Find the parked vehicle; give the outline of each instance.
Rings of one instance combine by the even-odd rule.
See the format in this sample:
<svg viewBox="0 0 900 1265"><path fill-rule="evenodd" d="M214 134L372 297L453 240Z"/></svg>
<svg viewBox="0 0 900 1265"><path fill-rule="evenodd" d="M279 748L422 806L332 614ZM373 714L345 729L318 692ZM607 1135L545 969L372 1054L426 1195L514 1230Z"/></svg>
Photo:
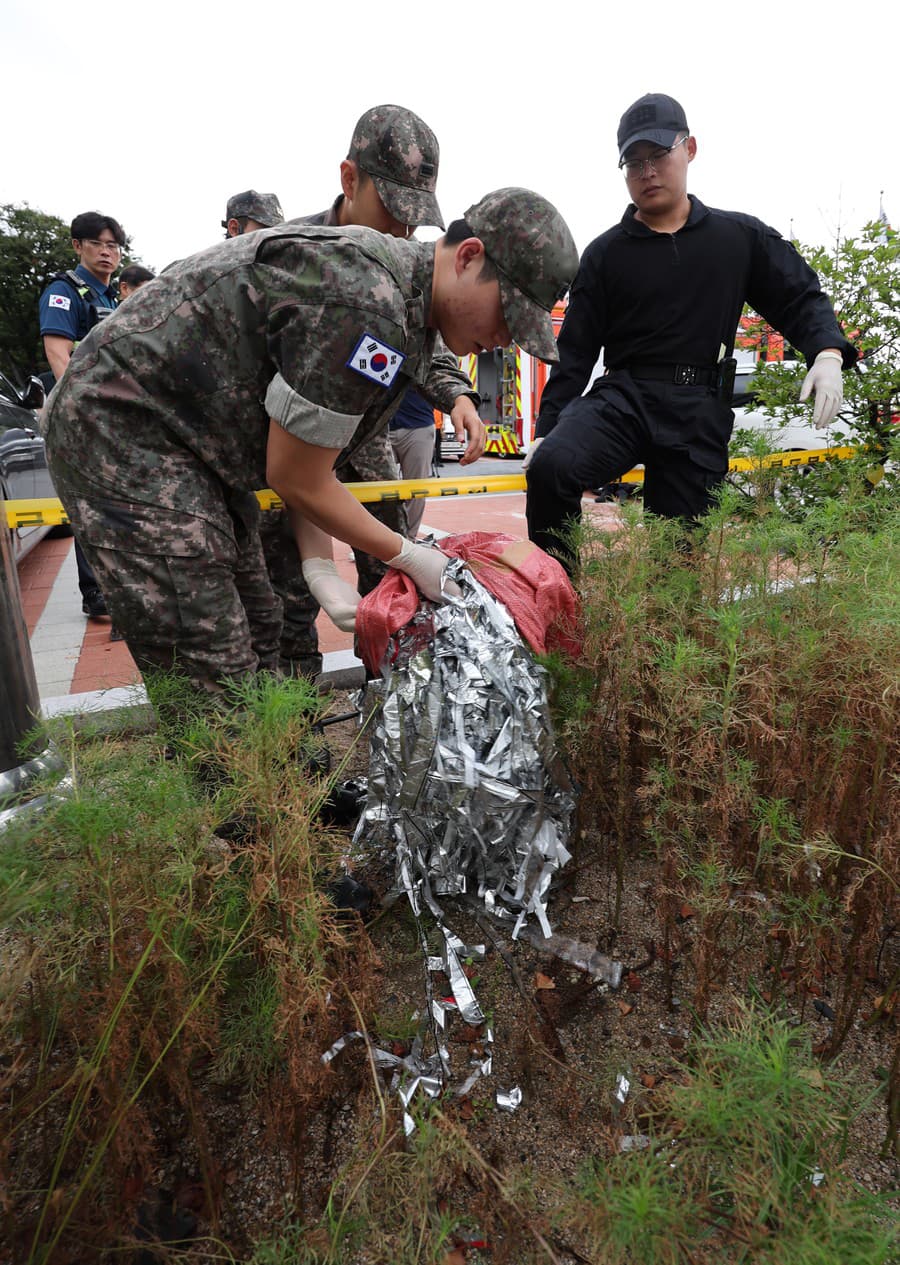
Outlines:
<svg viewBox="0 0 900 1265"><path fill-rule="evenodd" d="M812 423L812 407L808 407L802 416L781 419L767 415L756 407L756 398L754 392L754 382L757 366L754 362L737 364L733 399L734 423L734 435L741 429L764 433L768 438L773 450L782 451L812 450L827 447L835 442L829 430L818 430ZM845 429L838 418L831 428Z"/></svg>
<svg viewBox="0 0 900 1265"><path fill-rule="evenodd" d="M44 403L44 389L39 379L31 378L26 389L20 390L0 372L0 501L51 497L55 494L47 464L44 441L38 432L36 412ZM9 528L13 552L17 562L21 561L40 540L54 529L43 525Z"/></svg>
<svg viewBox="0 0 900 1265"><path fill-rule="evenodd" d="M466 446L465 438L461 441L457 439L454 427L449 415L445 414L442 427L441 444L441 461L453 460L458 461L464 454Z"/></svg>

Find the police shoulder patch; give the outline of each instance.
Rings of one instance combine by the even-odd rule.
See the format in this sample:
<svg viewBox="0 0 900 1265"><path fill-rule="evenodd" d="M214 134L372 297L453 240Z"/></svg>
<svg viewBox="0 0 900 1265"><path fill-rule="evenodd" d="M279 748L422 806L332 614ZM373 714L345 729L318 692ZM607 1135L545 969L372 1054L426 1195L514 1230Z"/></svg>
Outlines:
<svg viewBox="0 0 900 1265"><path fill-rule="evenodd" d="M363 376L386 387L392 384L406 357L404 354L369 333L364 333L360 338L346 365Z"/></svg>
<svg viewBox="0 0 900 1265"><path fill-rule="evenodd" d="M70 310L71 306L71 301L69 297L61 294L50 294L48 304L51 307L60 308L64 310Z"/></svg>

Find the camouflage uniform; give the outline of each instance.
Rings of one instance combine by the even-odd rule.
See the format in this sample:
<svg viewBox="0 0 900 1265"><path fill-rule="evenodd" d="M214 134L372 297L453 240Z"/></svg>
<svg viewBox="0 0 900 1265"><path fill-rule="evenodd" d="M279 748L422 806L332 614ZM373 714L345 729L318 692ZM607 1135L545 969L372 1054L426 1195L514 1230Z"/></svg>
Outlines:
<svg viewBox="0 0 900 1265"><path fill-rule="evenodd" d="M47 408L44 423L53 481L107 594L111 614L141 669L177 667L200 688L217 693L226 682L272 664L275 647L251 636L247 609L248 575L263 573L251 542L257 523L246 493L265 486L268 418L306 441L337 449L381 432L410 380L448 412L460 392L459 375L431 366L436 333L427 327L435 245L395 240L366 229L337 230L290 224L229 240L173 266L82 341ZM347 366L364 334L406 355L401 370L386 386ZM255 593L263 624L277 626L266 609L267 585L260 582Z"/></svg>
<svg viewBox="0 0 900 1265"><path fill-rule="evenodd" d="M286 510L274 510L262 514L260 533L266 564L273 589L282 602L283 620L281 639L280 667L288 675L315 675L322 669L315 622L320 609L303 578L296 543ZM357 446L352 455L343 452L336 466L337 477L344 483L378 480L392 480L398 478L398 469L386 431ZM375 588L387 569L385 564L364 552L354 549L359 591L363 596ZM405 505L401 502L386 502L382 504L366 503L366 509L389 528L404 536L409 533ZM337 210L343 195L326 211L293 222L338 227Z"/></svg>
<svg viewBox="0 0 900 1265"><path fill-rule="evenodd" d="M384 206L403 224L432 223L442 228L443 222L434 193L440 152L434 134L415 114L398 106L382 105L367 111L356 124L348 155L372 178ZM263 513L260 532L271 584L284 605L280 665L285 673L314 675L322 668L315 622L320 609L302 576L299 557L286 510ZM400 473L386 430L360 444L357 437L336 463L336 475L342 483L396 480ZM399 535L409 535L406 502L366 503L366 510ZM354 549L359 591L364 596L377 586L387 569L383 561ZM443 349L436 361L444 372L459 379L459 394L468 394L478 405L479 399L467 377L459 370L455 358ZM292 222L337 227L343 194L326 210ZM414 187L400 181L414 181Z"/></svg>

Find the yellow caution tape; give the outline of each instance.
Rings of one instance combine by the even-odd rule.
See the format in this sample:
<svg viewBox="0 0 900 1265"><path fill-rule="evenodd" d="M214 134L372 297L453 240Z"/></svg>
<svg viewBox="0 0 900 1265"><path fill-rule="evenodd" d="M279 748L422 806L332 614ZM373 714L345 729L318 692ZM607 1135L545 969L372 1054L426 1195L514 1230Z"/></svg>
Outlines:
<svg viewBox="0 0 900 1265"><path fill-rule="evenodd" d="M447 477L345 484L346 488L362 503L522 491L527 487L525 474L503 475L466 476L451 480ZM759 459L736 458L729 461L729 472L743 472L767 468L789 469L822 462L829 458L845 459L854 455L856 450L849 447L775 453ZM54 498L37 498L4 502L8 528L66 525L69 520L59 500ZM265 489L256 493L261 509L268 510L283 508L283 502L272 490ZM616 482L641 483L644 478L643 468L636 468L621 476Z"/></svg>

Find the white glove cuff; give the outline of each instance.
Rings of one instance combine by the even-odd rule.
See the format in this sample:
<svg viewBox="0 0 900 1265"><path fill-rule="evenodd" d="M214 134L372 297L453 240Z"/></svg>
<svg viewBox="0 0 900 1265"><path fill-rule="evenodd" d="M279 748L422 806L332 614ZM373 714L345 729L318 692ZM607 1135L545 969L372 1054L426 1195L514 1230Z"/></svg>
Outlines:
<svg viewBox="0 0 900 1265"><path fill-rule="evenodd" d="M387 561L386 565L400 570L404 569L403 564L416 555L416 547L407 537L402 537L402 542L399 554Z"/></svg>
<svg viewBox="0 0 900 1265"><path fill-rule="evenodd" d="M331 559L311 558L302 561L301 568L304 579L309 582L324 577L333 576L337 578L337 571L335 562Z"/></svg>
<svg viewBox="0 0 900 1265"><path fill-rule="evenodd" d="M834 359L843 365L843 356L837 352L828 350L824 350L817 354L814 363L816 363L824 359Z"/></svg>

